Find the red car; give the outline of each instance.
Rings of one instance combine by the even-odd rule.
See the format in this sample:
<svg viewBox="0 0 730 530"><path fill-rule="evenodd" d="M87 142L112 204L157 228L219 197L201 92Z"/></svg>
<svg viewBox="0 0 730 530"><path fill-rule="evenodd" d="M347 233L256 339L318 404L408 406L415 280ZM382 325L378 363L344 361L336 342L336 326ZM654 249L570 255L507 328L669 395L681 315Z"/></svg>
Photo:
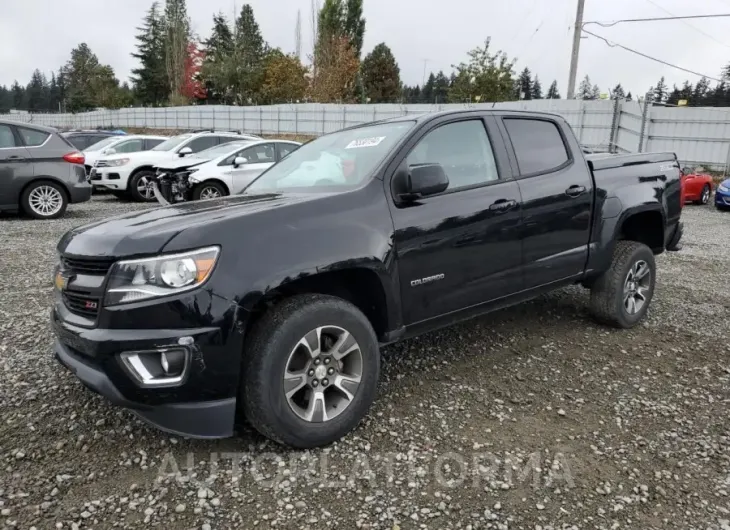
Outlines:
<svg viewBox="0 0 730 530"><path fill-rule="evenodd" d="M709 203L713 188L713 181L711 176L706 174L695 173L685 167L682 171L681 183L682 185L682 191L685 203L690 202L703 205Z"/></svg>

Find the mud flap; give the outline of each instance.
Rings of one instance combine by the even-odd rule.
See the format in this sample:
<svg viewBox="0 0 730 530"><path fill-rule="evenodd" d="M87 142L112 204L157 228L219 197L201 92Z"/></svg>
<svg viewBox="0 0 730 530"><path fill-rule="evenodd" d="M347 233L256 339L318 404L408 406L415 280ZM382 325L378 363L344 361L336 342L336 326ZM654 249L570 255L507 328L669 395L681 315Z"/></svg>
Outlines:
<svg viewBox="0 0 730 530"><path fill-rule="evenodd" d="M678 251L682 249L682 246L680 242L683 234L683 223L679 222L671 239L667 247L667 251Z"/></svg>

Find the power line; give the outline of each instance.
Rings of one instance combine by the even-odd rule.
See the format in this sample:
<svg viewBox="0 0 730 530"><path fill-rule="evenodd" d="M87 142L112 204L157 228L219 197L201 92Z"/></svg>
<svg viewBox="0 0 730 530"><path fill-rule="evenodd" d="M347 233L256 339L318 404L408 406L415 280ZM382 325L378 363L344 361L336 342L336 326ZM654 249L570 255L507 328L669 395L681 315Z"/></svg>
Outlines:
<svg viewBox="0 0 730 530"><path fill-rule="evenodd" d="M595 24L605 28L612 27L620 23L635 22L647 22L690 19L721 18L730 17L730 13L725 13L721 14L693 15L682 16L660 17L625 19L609 22L591 21L583 23L583 26L590 24Z"/></svg>
<svg viewBox="0 0 730 530"><path fill-rule="evenodd" d="M720 44L725 47L730 48L730 45L727 44L721 41L697 27L691 24L683 19L679 19L682 23L708 38ZM657 8L673 17L678 15L676 15L657 3L653 0L645 0L649 3L653 5Z"/></svg>
<svg viewBox="0 0 730 530"><path fill-rule="evenodd" d="M587 30L583 29L584 32L605 42L610 47L617 47L634 54L638 55L642 57L675 69L701 77L703 77L717 82L721 82L721 80L713 77L690 70L667 62L660 59L655 58L633 49L611 41L599 35L593 33Z"/></svg>

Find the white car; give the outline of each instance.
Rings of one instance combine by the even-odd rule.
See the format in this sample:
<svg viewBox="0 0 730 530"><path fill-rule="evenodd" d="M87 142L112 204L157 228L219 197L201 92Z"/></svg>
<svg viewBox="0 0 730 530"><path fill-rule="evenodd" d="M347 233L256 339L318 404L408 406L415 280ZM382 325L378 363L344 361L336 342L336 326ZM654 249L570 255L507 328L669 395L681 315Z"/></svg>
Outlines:
<svg viewBox="0 0 730 530"><path fill-rule="evenodd" d="M156 188L156 195L162 204L191 200L209 199L229 195L239 194L257 177L264 171L301 146L298 142L283 140L261 140L236 142L212 148L185 159L158 166L158 182L160 186Z"/></svg>
<svg viewBox="0 0 730 530"><path fill-rule="evenodd" d="M124 136L114 136L106 138L88 147L84 150L86 171L88 176L97 160L114 154L138 152L150 150L169 138L165 136L139 135L126 135Z"/></svg>
<svg viewBox="0 0 730 530"><path fill-rule="evenodd" d="M212 147L238 140L261 140L257 136L223 132L206 131L202 132L184 134L170 138L148 151L110 155L98 160L95 164L90 175L91 182L94 186L108 189L118 196L129 196L136 201L143 202L155 200L152 183L155 176L154 167L169 163Z"/></svg>

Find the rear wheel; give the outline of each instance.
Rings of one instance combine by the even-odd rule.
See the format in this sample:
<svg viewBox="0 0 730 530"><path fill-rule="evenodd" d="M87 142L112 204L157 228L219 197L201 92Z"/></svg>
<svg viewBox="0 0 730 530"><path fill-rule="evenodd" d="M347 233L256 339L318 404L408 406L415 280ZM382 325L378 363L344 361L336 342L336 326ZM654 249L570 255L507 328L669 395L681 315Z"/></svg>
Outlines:
<svg viewBox="0 0 730 530"><path fill-rule="evenodd" d="M203 182L196 186L193 191L193 200L203 200L217 198L228 195L228 194L224 186L216 182Z"/></svg>
<svg viewBox="0 0 730 530"><path fill-rule="evenodd" d="M155 178L155 173L147 169L136 173L131 177L129 185L129 192L134 200L138 202L152 202L156 200L152 184Z"/></svg>
<svg viewBox="0 0 730 530"><path fill-rule="evenodd" d="M21 207L26 214L36 219L54 219L60 217L66 210L68 203L66 192L59 184L47 181L41 181L30 185L24 191L21 197Z"/></svg>
<svg viewBox="0 0 730 530"><path fill-rule="evenodd" d="M379 372L379 350L376 335L368 319L353 305L339 298L314 294L291 297L267 312L255 326L245 349L240 398L240 404L250 424L262 434L280 443L299 448L309 448L329 444L339 439L355 428L367 412L375 397Z"/></svg>
<svg viewBox="0 0 730 530"><path fill-rule="evenodd" d="M590 305L593 315L601 322L618 328L631 328L641 321L647 312L653 296L656 278L654 254L645 244L632 241L618 241L615 247L611 267L592 285Z"/></svg>
<svg viewBox="0 0 730 530"><path fill-rule="evenodd" d="M711 194L711 188L709 184L706 184L703 188L701 192L700 197L698 201L698 204L705 205L709 202Z"/></svg>

